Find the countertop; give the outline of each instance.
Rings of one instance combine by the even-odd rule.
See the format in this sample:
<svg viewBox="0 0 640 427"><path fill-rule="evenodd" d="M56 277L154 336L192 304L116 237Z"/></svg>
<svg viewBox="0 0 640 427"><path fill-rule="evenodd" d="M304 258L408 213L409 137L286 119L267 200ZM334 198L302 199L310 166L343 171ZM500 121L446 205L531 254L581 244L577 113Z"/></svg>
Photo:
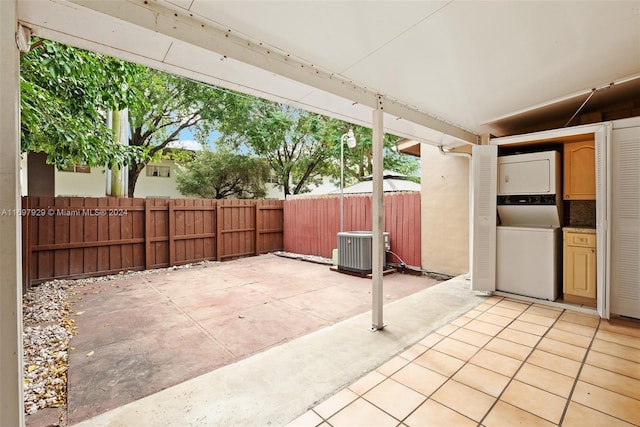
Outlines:
<svg viewBox="0 0 640 427"><path fill-rule="evenodd" d="M594 234L596 233L596 229L595 228L587 227L581 227L565 226L567 227L563 227L563 231L565 231L577 233L590 233Z"/></svg>

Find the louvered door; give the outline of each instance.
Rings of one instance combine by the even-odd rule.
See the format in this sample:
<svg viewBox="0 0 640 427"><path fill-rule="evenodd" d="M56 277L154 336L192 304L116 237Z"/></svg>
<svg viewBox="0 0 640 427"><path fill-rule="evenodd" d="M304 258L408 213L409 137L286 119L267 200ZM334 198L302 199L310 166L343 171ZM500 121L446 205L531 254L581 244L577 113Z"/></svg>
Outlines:
<svg viewBox="0 0 640 427"><path fill-rule="evenodd" d="M612 179L611 192L612 201L611 222L611 312L617 314L636 318L640 318L640 127L614 129L611 147L612 161L612 168L611 175Z"/></svg>
<svg viewBox="0 0 640 427"><path fill-rule="evenodd" d="M488 146L474 146L472 159L473 187L473 200L472 204L473 212L473 246L471 271L472 275L472 290L490 292L495 290L496 266L496 207L497 185L497 146L490 145Z"/></svg>

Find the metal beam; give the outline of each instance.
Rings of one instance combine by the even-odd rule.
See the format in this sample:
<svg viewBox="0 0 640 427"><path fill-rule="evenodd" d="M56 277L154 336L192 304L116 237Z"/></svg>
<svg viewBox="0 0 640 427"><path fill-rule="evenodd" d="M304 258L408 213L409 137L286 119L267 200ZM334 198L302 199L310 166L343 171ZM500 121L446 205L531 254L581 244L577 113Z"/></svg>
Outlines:
<svg viewBox="0 0 640 427"><path fill-rule="evenodd" d="M372 283L372 325L371 330L375 331L384 328L383 313L383 277L384 263L386 254L383 235L384 229L384 207L383 184L383 139L384 135L383 116L383 99L381 95L376 98L377 109L373 111L373 133L372 140L373 174L372 215L372 274L373 278Z"/></svg>
<svg viewBox="0 0 640 427"><path fill-rule="evenodd" d="M265 70L338 96L373 109L377 108L376 99L381 96L385 101L386 112L400 118L455 137L470 143L476 144L479 136L452 123L380 94L376 91L358 84L338 74L320 67L258 40L253 40L180 8L170 9L155 1L136 0L132 1L110 1L70 0L73 4L92 10L193 45Z"/></svg>

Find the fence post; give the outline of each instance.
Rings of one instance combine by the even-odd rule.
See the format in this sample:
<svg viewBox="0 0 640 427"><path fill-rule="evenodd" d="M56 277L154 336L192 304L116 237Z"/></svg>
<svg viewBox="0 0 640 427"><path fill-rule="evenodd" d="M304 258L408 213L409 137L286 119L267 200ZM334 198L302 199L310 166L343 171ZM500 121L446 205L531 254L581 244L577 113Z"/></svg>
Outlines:
<svg viewBox="0 0 640 427"><path fill-rule="evenodd" d="M175 264L175 218L174 203L173 199L169 199L168 204L168 234L169 268Z"/></svg>
<svg viewBox="0 0 640 427"><path fill-rule="evenodd" d="M22 225L22 290L24 294L31 286L31 259L32 255L30 241L31 243L30 232L30 223L31 215L22 215L21 219ZM24 196L22 199L22 209L27 212L30 207L30 200L29 196Z"/></svg>
<svg viewBox="0 0 640 427"><path fill-rule="evenodd" d="M216 203L216 260L219 261L222 259L223 253L223 218L224 215L223 212L222 200L217 200Z"/></svg>
<svg viewBox="0 0 640 427"><path fill-rule="evenodd" d="M144 203L145 210L144 211L144 233L145 255L145 269L148 270L151 268L151 238L150 234L151 226L150 224L151 220L151 212L149 204L149 199L145 198Z"/></svg>
<svg viewBox="0 0 640 427"><path fill-rule="evenodd" d="M261 210L259 205L262 201L256 201L254 205L255 211L255 243L254 241L255 247L255 255L259 255L261 253L259 249L260 233L262 228L261 225L261 219L260 210Z"/></svg>

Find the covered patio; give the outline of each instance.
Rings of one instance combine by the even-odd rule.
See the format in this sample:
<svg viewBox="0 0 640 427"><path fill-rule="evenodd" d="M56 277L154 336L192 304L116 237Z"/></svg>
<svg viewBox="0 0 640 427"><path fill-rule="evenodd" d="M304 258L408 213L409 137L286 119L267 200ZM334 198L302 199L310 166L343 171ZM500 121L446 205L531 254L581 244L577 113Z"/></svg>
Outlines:
<svg viewBox="0 0 640 427"><path fill-rule="evenodd" d="M469 146L486 143L490 134L499 136L572 125L580 113L584 120L606 120L601 106L615 106L612 114L640 97L640 14L638 1L564 2L209 2L202 0L140 1L51 1L9 0L0 2L0 176L0 201L5 209L19 209L19 155L20 151L19 72L19 51L28 49L32 34L129 60L194 79L278 101L373 128L373 194L374 274L370 325L382 333L359 336L377 349L384 345L383 277L382 135L386 132L452 151L468 151ZM2 379L0 425L23 425L20 294L21 271L20 216L0 217L0 306ZM616 412L617 402L604 412L633 424L639 421ZM184 407L184 395L174 395L173 402ZM194 407L206 411L209 405L202 401ZM584 389L579 378L573 395ZM324 411L320 421L334 416ZM618 356L628 354L616 346ZM636 407L639 400L627 396ZM581 336L577 327L571 334ZM599 340L597 331L591 341Z"/></svg>

